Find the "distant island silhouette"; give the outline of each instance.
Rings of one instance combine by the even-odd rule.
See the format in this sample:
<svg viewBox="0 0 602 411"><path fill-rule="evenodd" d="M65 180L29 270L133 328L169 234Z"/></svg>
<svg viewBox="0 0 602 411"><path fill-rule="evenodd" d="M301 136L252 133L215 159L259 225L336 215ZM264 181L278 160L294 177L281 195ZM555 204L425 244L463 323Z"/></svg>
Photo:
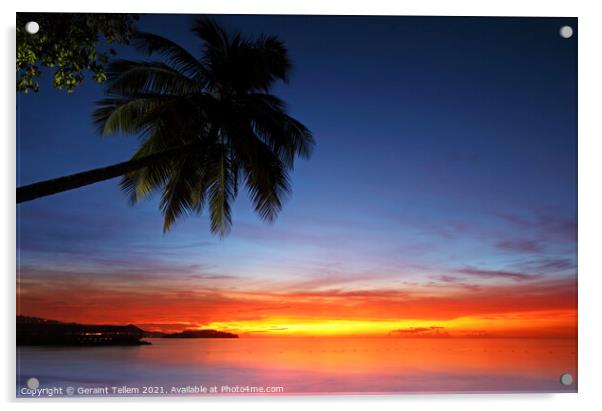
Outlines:
<svg viewBox="0 0 602 411"><path fill-rule="evenodd" d="M165 334L162 338L238 338L238 335L232 333L219 331L210 329L206 329L202 330L187 330L177 333Z"/></svg>
<svg viewBox="0 0 602 411"><path fill-rule="evenodd" d="M115 345L124 346L147 345L152 344L142 338L239 338L236 334L209 329L203 330L187 330L177 333L168 334L157 332L148 332L134 325L104 325L69 323L35 317L17 316L16 321L16 345L42 346L46 345L57 346L110 346Z"/></svg>

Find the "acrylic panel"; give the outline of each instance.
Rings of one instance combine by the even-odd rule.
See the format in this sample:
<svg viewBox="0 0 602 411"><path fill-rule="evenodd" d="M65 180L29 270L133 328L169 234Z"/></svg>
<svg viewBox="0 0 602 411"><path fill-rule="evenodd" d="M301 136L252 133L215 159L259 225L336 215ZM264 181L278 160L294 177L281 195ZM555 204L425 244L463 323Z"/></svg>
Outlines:
<svg viewBox="0 0 602 411"><path fill-rule="evenodd" d="M21 398L76 397L549 392L577 392L577 18L247 15L198 15L18 13L17 18L17 220L16 395Z"/></svg>

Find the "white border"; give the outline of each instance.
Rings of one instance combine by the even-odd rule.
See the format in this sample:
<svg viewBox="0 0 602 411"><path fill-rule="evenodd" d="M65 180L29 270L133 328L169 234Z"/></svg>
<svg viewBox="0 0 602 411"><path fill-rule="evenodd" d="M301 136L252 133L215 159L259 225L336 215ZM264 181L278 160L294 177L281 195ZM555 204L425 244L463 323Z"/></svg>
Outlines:
<svg viewBox="0 0 602 411"><path fill-rule="evenodd" d="M579 394L535 395L421 395L399 396L215 398L183 399L157 399L136 405L132 400L56 400L34 403L26 401L28 406L42 406L49 409L104 409L108 406L123 409L141 406L152 409L162 409L168 401L176 403L178 408L243 408L252 410L277 409L284 406L290 409L305 409L309 407L344 407L358 410L373 406L383 409L419 408L428 410L509 409L533 409L558 410L599 408L602 403L597 394L602 391L600 375L602 341L598 316L602 311L602 265L599 259L602 203L601 186L602 166L600 105L602 64L601 49L602 29L600 7L593 1L546 1L508 0L495 2L462 0L427 0L417 1L379 0L360 1L356 0L217 0L211 1L171 0L167 1L107 0L92 3L69 0L28 0L9 5L2 1L0 17L2 26L2 46L1 65L2 93L0 113L3 130L1 156L2 177L0 181L2 230L0 250L5 293L2 305L3 332L1 337L3 369L1 375L2 399L11 408L16 406L14 399L15 386L14 359L15 277L15 80L14 73L15 37L15 11L127 12L166 13L285 14L372 14L415 15L514 16L558 16L579 17L579 304Z"/></svg>

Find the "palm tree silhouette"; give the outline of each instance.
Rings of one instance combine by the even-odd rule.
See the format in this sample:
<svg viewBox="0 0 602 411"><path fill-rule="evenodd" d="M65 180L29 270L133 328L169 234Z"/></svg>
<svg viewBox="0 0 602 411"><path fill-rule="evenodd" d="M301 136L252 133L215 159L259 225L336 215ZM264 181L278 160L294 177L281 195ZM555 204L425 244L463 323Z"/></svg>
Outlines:
<svg viewBox="0 0 602 411"><path fill-rule="evenodd" d="M108 69L107 98L100 101L93 117L102 135L121 133L142 135L142 143L131 159L114 165L17 188L17 203L121 176L121 187L128 195L133 204L154 192L161 192L160 207L164 216L163 228L166 232L180 216L208 208L212 232L224 236L231 228L231 204L238 192L239 182L245 185L259 217L272 222L281 209L284 197L290 192L289 175L296 157L309 158L314 144L312 134L304 125L287 114L285 103L269 91L278 80L287 81L291 66L287 50L282 42L274 36L261 36L251 39L237 33L230 34L211 19L199 18L193 25L192 31L203 41L203 53L198 59L176 43L155 34L137 33L133 45L149 53L162 55L162 61L145 62L121 60L111 63Z"/></svg>

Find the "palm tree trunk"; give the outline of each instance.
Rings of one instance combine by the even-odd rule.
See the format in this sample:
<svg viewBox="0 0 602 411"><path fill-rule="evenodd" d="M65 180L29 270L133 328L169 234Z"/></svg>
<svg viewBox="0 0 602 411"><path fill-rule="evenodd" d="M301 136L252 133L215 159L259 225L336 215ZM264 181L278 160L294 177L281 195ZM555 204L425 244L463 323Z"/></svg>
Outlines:
<svg viewBox="0 0 602 411"><path fill-rule="evenodd" d="M18 187L16 191L16 200L17 204L28 201L77 188L124 175L130 172L135 171L157 162L164 161L179 154L186 152L195 144L178 147L144 157L118 163L110 166L98 168L87 171L56 178Z"/></svg>

